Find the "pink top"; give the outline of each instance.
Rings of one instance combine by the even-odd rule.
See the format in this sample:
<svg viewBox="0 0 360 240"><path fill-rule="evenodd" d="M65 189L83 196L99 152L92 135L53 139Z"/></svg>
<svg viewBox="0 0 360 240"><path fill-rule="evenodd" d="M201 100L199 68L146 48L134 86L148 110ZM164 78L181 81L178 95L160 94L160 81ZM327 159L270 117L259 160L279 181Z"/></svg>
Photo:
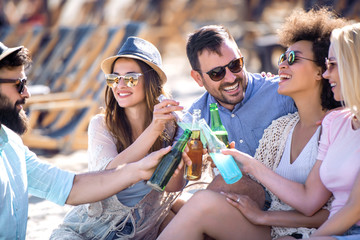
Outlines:
<svg viewBox="0 0 360 240"><path fill-rule="evenodd" d="M333 111L325 117L322 124L323 128L319 146L318 160L324 160L320 168L320 178L327 189L332 192L335 198L333 202L329 217L333 215L345 205L349 196L360 168L360 129L354 130L351 124L352 114L349 110ZM360 221L356 223L360 226Z"/></svg>

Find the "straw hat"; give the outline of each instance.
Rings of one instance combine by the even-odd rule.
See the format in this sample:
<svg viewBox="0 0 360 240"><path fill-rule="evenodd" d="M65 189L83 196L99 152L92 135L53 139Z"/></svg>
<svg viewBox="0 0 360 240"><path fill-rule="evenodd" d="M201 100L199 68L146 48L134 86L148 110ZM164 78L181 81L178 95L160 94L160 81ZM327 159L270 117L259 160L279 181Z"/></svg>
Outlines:
<svg viewBox="0 0 360 240"><path fill-rule="evenodd" d="M17 51L21 50L24 47L22 46L15 47L13 48L9 48L6 46L1 42L0 43L0 61L6 57L10 54Z"/></svg>
<svg viewBox="0 0 360 240"><path fill-rule="evenodd" d="M167 77L162 69L162 61L161 56L157 48L151 43L143 39L136 37L129 37L120 49L117 55L107 58L101 63L101 67L102 71L106 74L110 74L112 70L111 68L113 63L116 59L120 57L136 59L143 61L156 71L161 79L163 85L167 81Z"/></svg>

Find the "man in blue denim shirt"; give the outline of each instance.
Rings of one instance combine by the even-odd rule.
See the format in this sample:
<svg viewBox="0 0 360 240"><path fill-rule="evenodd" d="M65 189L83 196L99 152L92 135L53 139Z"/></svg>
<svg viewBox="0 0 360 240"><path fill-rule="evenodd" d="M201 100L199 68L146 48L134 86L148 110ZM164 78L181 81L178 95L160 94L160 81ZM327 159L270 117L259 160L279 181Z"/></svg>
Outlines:
<svg viewBox="0 0 360 240"><path fill-rule="evenodd" d="M265 129L270 125L272 121L282 116L296 111L295 105L291 98L281 95L277 93L279 76L268 78L261 75L250 73L246 71L244 63L245 59L242 55L233 37L225 27L217 25L210 25L201 28L190 35L186 47L188 59L192 68L191 75L200 87L204 87L207 91L198 99L192 104L188 111L192 112L195 109L201 109L201 116L210 126L210 116L209 103L217 103L221 120L228 132L229 142L235 141L235 148L243 152L253 156ZM261 207L264 202L264 191L259 185L245 176L241 180L234 184L228 185L224 182L220 175L217 175L208 188L217 191L242 193L247 194L255 200L255 198Z"/></svg>
<svg viewBox="0 0 360 240"><path fill-rule="evenodd" d="M25 69L31 62L27 49L23 47L8 48L0 41L0 239L25 239L28 213L28 193L54 202L61 205L68 204L75 205L99 201L111 196L126 188L135 182L149 179L162 156L169 152L170 148L162 149L149 155L141 160L115 169L96 173L76 174L61 170L50 165L39 161L36 155L25 146L19 136L27 130L27 119L23 109L26 99L30 97L26 83Z"/></svg>

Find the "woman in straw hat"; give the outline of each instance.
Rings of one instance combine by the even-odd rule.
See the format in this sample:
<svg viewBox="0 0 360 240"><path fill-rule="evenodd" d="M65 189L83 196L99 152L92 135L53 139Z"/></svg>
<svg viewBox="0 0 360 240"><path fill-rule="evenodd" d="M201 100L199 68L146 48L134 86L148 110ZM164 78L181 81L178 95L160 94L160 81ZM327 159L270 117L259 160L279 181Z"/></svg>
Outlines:
<svg viewBox="0 0 360 240"><path fill-rule="evenodd" d="M108 86L105 95L105 101L106 107L103 113L93 117L90 123L88 131L89 139L89 171L120 167L139 160L149 153L171 144L176 131L176 125L174 121L174 117L170 112L184 109L176 101L167 99L159 103L158 97L165 94L163 87L167 79L162 67L162 62L160 54L156 47L146 40L135 37L129 37L116 55L106 59L101 63L101 68L105 75ZM134 182L132 186L103 201L76 207L68 213L60 227L52 233L51 239L155 239L160 225L167 215L176 196L174 192L181 190L185 183L182 174L175 174L167 186L164 193L152 190L144 181Z"/></svg>

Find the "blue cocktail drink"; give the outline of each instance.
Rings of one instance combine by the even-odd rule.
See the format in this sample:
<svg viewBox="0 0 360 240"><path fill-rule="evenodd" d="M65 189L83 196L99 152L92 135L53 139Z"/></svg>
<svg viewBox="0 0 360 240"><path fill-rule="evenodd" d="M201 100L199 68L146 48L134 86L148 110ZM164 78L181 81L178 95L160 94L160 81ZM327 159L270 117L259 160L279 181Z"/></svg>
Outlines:
<svg viewBox="0 0 360 240"><path fill-rule="evenodd" d="M215 133L212 131L204 119L199 120L199 126L204 137L205 138L208 151L215 164L224 180L228 184L232 184L236 182L242 178L242 174L238 166L235 161L231 155L225 155L221 153L221 149L226 149L226 145L216 137Z"/></svg>
<svg viewBox="0 0 360 240"><path fill-rule="evenodd" d="M210 153L210 155L215 164L224 180L227 184L232 184L236 182L241 179L242 175L242 174L235 161L231 155L225 155L219 152L213 152L215 153Z"/></svg>

